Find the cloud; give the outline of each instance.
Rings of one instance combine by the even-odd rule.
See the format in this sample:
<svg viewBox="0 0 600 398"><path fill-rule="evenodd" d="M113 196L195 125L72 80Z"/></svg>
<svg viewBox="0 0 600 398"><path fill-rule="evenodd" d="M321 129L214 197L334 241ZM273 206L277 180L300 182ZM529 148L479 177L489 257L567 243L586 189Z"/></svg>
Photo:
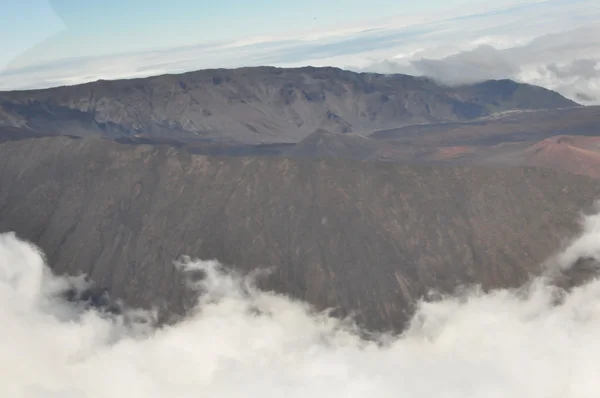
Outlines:
<svg viewBox="0 0 600 398"><path fill-rule="evenodd" d="M439 60L422 58L411 62L411 66L422 74L439 79L445 83L454 84L460 84L471 83L485 80L494 79L516 75L521 71L520 66L516 63L512 62L503 56L502 52L489 45L482 45L472 50L463 52Z"/></svg>
<svg viewBox="0 0 600 398"><path fill-rule="evenodd" d="M559 66L555 63L551 63L547 65L546 69L551 73L558 78L565 79L574 77L576 78L593 79L600 77L600 71L597 67L600 61L596 59L577 59L564 66Z"/></svg>
<svg viewBox="0 0 600 398"><path fill-rule="evenodd" d="M580 221L582 229L581 235L570 243L557 255L551 259L550 267L566 270L570 268L580 258L587 258L600 259L600 245L597 244L600 242L600 213L583 216ZM600 212L600 206L597 203L596 210Z"/></svg>
<svg viewBox="0 0 600 398"><path fill-rule="evenodd" d="M503 5L492 3L464 6L456 10L429 14L388 18L316 32L294 33L277 37L251 37L233 42L205 43L200 45L103 57L60 60L43 64L24 64L18 60L0 74L0 89L21 89L76 84L94 80L142 77L166 73L178 73L197 69L268 65L285 67L306 66L336 66L359 71L427 75L448 83L464 83L496 78L509 78L546 87L560 92L570 98L587 104L600 103L600 83L597 72L600 49L600 12L595 0L548 0L544 1L521 1Z"/></svg>
<svg viewBox="0 0 600 398"><path fill-rule="evenodd" d="M600 25L551 34L543 35L521 45L499 48L491 44L479 44L473 48L461 51L439 58L418 52L405 56L374 63L360 70L384 73L404 73L429 76L445 84L467 84L490 79L513 79L517 81L538 85L557 91L574 100L590 104L600 104Z"/></svg>
<svg viewBox="0 0 600 398"><path fill-rule="evenodd" d="M290 397L398 397L416 398L436 396L455 397L574 398L595 397L600 389L597 373L600 326L600 280L595 280L567 292L540 278L522 290L498 290L486 294L476 289L459 296L421 303L408 329L400 336L382 336L379 341L364 341L350 324L314 311L308 304L255 288L253 279L228 271L214 261L185 260L176 264L184 272L203 273L205 277L194 283L204 293L189 316L175 325L154 329L136 318L104 313L65 299L64 290L85 287L83 280L54 276L45 264L43 254L34 246L18 239L13 233L0 235L0 360L0 396L28 398L189 397L194 396L245 397L283 396ZM556 259L555 265L567 270L581 255L600 260L599 215L584 218L584 231Z"/></svg>

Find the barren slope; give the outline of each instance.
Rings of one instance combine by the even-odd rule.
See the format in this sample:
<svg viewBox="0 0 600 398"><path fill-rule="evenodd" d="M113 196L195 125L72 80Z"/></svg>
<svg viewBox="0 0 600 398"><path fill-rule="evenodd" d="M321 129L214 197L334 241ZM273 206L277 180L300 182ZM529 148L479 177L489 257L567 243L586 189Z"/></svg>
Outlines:
<svg viewBox="0 0 600 398"><path fill-rule="evenodd" d="M361 160L373 158L382 147L377 141L369 139L361 135L349 133L344 134L340 133L333 133L320 129L308 136L283 154L286 156L296 158L335 158Z"/></svg>
<svg viewBox="0 0 600 398"><path fill-rule="evenodd" d="M62 137L11 141L0 144L0 231L16 230L20 236L36 241L44 250L56 272L89 273L95 282L133 305L166 304L171 310L184 311L187 294L171 261L184 254L207 259L215 258L244 271L272 265L274 273L265 286L305 299L320 308L337 307L340 314L357 311L359 320L374 328L401 328L415 301L430 288L449 289L461 282L481 282L485 287L514 285L524 281L540 262L557 249L560 241L574 231L578 213L599 196L600 186L584 177L536 168L491 169L472 167L408 167L390 163L300 160L277 158L204 157L166 146L123 145L101 139L72 139Z"/></svg>
<svg viewBox="0 0 600 398"><path fill-rule="evenodd" d="M544 140L532 146L525 151L523 158L523 164L554 168L568 171L579 174L588 175L596 178L600 177L600 137L560 136Z"/></svg>
<svg viewBox="0 0 600 398"><path fill-rule="evenodd" d="M374 132L370 137L382 141L419 146L461 146L465 145L486 147L504 143L519 142L527 142L534 143L543 139L558 135L569 135L600 136L600 106L523 112L513 112L461 123L444 123L405 127Z"/></svg>

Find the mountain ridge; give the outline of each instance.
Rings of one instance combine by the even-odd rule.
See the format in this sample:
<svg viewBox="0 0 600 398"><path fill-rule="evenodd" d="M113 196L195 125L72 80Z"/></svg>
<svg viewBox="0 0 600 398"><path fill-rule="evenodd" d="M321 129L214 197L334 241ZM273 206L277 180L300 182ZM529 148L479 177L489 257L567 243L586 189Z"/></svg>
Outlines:
<svg viewBox="0 0 600 398"><path fill-rule="evenodd" d="M553 91L508 80L487 81L475 85L450 87L439 84L428 78L405 75L386 75L370 73L357 73L330 67L320 68L310 67L296 68L254 67L234 69L215 69L126 80L100 81L78 85L36 90L0 92L0 125L29 129L45 135L67 134L80 136L95 135L117 137L138 135L156 138L167 138L190 142L206 140L254 144L262 142L298 142L319 128L335 132L352 132L366 134L379 130L426 123L469 120L515 109L535 109L579 106Z"/></svg>

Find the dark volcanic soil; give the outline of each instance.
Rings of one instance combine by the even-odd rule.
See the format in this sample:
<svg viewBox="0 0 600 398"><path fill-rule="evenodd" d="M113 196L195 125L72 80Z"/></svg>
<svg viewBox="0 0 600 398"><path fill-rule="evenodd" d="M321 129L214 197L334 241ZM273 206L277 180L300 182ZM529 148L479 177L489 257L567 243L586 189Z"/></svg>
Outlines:
<svg viewBox="0 0 600 398"><path fill-rule="evenodd" d="M164 305L181 314L189 303L190 296L172 262L182 255L217 260L245 272L261 267L273 267L274 272L263 285L306 300L319 308L336 307L339 315L357 311L359 321L374 329L401 329L417 299L431 288L449 290L461 283L479 282L488 287L516 285L525 281L536 266L559 248L561 240L575 233L577 215L599 197L600 185L588 178L544 169L528 168L497 169L477 167L404 166L388 163L276 158L206 157L168 146L124 145L101 139L74 139L57 136L0 143L0 231L12 231L39 244L47 254L50 265L59 273L88 273L100 288L108 288L112 295L134 306Z"/></svg>

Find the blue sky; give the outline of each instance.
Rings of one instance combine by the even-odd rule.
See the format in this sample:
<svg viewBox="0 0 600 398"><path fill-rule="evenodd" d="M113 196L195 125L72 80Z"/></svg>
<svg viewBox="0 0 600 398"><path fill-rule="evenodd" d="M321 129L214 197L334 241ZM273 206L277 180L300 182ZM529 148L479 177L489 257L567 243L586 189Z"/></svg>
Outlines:
<svg viewBox="0 0 600 398"><path fill-rule="evenodd" d="M0 35L12 39L0 45L2 52L0 63L5 63L18 52L33 48L35 42L44 42L28 54L28 59L44 60L77 56L89 56L136 51L151 48L161 48L240 38L259 35L276 35L293 31L324 29L333 26L398 14L411 14L441 9L476 1L472 0L424 0L420 1L374 0L223 0L216 1L190 0L1 0L0 5Z"/></svg>

